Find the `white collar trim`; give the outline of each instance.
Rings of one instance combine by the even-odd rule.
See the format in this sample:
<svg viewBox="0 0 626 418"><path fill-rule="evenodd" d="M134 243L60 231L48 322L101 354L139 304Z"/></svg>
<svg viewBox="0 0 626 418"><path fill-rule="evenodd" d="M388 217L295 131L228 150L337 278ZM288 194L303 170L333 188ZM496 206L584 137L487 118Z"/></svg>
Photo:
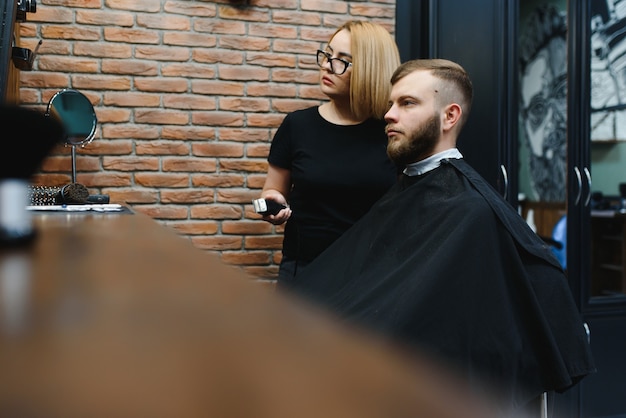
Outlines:
<svg viewBox="0 0 626 418"><path fill-rule="evenodd" d="M459 159L464 158L460 152L457 148L452 148L433 155L423 160L407 165L403 172L406 176L414 176L421 175L430 171L440 166L442 160L450 158Z"/></svg>

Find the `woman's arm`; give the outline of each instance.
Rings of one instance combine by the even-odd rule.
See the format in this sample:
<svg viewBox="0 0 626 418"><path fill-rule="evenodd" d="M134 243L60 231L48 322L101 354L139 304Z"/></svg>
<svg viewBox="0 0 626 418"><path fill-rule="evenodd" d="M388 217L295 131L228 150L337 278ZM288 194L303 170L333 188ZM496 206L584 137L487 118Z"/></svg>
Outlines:
<svg viewBox="0 0 626 418"><path fill-rule="evenodd" d="M268 171L264 186L261 195L262 198L269 200L273 200L287 206L287 208L283 209L275 215L267 215L263 216L263 220L267 221L273 224L278 225L284 223L291 215L291 209L289 208L287 199L291 188L291 174L290 170L275 166L276 165L269 164Z"/></svg>

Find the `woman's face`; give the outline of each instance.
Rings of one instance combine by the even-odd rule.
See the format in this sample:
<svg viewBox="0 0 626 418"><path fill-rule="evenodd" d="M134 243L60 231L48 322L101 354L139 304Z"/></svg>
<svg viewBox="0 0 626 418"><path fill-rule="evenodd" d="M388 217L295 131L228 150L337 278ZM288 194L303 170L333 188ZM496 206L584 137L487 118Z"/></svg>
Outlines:
<svg viewBox="0 0 626 418"><path fill-rule="evenodd" d="M330 62L327 60L322 66L320 70L320 86L323 93L333 100L349 98L350 86L350 79L352 66L348 66L346 70L343 74L339 75L332 72ZM351 47L351 37L350 32L344 29L338 32L330 41L325 50L332 58L340 58L345 61L352 62Z"/></svg>

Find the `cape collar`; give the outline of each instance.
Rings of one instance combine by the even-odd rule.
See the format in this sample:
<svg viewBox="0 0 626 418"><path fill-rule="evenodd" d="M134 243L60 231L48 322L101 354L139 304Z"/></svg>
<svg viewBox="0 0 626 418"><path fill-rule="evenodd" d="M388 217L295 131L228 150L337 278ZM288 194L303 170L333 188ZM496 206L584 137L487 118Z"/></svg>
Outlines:
<svg viewBox="0 0 626 418"><path fill-rule="evenodd" d="M442 160L450 158L459 159L464 158L460 152L457 148L452 148L433 155L423 160L407 165L402 173L408 176L416 176L421 175L436 168L440 165Z"/></svg>

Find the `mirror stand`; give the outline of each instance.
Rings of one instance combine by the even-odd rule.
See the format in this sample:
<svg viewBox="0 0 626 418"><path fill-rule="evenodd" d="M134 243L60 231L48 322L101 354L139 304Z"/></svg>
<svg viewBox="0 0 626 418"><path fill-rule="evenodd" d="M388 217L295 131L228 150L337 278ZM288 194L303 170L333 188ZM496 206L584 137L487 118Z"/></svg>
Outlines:
<svg viewBox="0 0 626 418"><path fill-rule="evenodd" d="M76 183L76 145L71 145L71 154L72 174L72 183Z"/></svg>

